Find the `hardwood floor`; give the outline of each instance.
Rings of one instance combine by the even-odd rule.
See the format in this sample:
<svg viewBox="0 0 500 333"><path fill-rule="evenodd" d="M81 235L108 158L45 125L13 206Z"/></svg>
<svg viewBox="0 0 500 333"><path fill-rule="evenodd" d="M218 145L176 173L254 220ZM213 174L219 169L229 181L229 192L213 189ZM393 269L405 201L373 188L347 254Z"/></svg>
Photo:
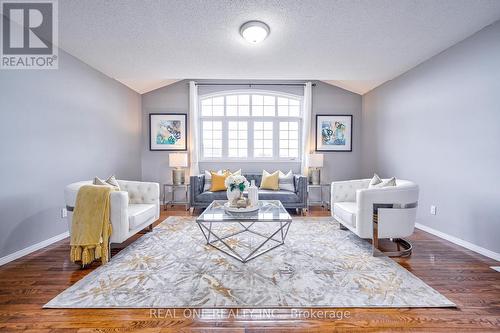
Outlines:
<svg viewBox="0 0 500 333"><path fill-rule="evenodd" d="M46 332L283 332L355 332L359 331L376 332L412 331L431 332L449 332L466 331L473 332L500 331L500 274L489 268L499 263L419 230L412 237L414 252L410 258L396 259L400 264L458 305L457 309L410 309L406 308L388 309L334 309L308 310L300 313L287 310L245 311L234 309L208 312L196 315L189 309L168 310L130 309L41 309L42 305L93 270L97 265L84 270L68 261L68 240L64 240L20 259L0 267L0 332L24 331L41 333ZM189 215L179 207L162 213L160 221L171 215ZM330 212L318 208L309 212L310 216L324 216Z"/></svg>

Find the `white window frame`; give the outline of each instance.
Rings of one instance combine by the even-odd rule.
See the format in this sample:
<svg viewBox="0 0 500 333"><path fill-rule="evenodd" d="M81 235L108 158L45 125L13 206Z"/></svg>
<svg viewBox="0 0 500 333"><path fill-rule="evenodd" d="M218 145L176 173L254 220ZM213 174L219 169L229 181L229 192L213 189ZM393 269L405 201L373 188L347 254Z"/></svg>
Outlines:
<svg viewBox="0 0 500 333"><path fill-rule="evenodd" d="M259 90L255 89L247 90L238 90L222 91L208 94L200 95L198 99L199 123L200 124L198 134L200 139L199 141L200 162L233 162L237 161L254 162L300 162L302 151L301 143L303 115L303 96L268 90ZM226 96L231 95L266 95L275 97L275 116L252 116L252 97L250 96L249 108L250 112L250 116L226 116ZM203 130L201 125L204 120L222 121L222 157L212 158L203 156ZM228 157L228 121L247 121L247 127L248 139L247 146L248 152L246 158L232 157ZM298 133L299 141L298 154L297 158L284 157L279 157L279 121L298 121ZM269 121L273 122L273 156L268 158L259 157L254 159L254 132L253 121ZM203 116L201 106L204 98L224 97L224 116ZM283 116L278 116L278 97L289 98L295 99L299 101L299 114L297 117Z"/></svg>

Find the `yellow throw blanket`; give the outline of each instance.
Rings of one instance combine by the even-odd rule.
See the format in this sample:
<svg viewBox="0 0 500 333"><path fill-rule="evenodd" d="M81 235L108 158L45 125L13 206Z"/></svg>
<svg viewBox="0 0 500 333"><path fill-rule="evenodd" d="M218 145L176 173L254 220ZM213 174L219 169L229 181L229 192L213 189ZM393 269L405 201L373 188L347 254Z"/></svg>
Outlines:
<svg viewBox="0 0 500 333"><path fill-rule="evenodd" d="M114 189L108 186L85 185L80 188L78 192L72 221L71 234L71 249L70 258L72 262L81 262L82 266L92 263L95 259L100 259L103 264L109 262L109 257L108 253L109 247L109 240L112 230L109 216L110 200L110 194Z"/></svg>

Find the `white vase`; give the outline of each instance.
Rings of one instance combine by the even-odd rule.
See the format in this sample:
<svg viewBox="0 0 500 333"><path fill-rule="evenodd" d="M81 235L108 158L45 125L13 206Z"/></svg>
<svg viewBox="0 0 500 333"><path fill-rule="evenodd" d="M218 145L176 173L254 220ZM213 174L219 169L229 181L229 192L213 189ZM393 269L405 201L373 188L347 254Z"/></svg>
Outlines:
<svg viewBox="0 0 500 333"><path fill-rule="evenodd" d="M248 189L248 198L251 206L253 206L258 205L258 189L255 184L255 180L251 180L251 184Z"/></svg>
<svg viewBox="0 0 500 333"><path fill-rule="evenodd" d="M227 196L228 200L231 205L235 204L235 201L240 197L242 193L239 189L235 189L231 191L231 190L229 187L226 191Z"/></svg>

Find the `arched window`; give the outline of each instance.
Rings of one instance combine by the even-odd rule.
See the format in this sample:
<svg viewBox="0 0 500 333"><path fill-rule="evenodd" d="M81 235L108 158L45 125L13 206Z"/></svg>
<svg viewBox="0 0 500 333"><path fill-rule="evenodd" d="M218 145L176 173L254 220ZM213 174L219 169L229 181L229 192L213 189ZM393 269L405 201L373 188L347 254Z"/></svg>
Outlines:
<svg viewBox="0 0 500 333"><path fill-rule="evenodd" d="M202 160L284 160L289 161L300 160L301 148L302 96L291 95L269 91L244 91L240 90L200 96L200 113L201 156Z"/></svg>

